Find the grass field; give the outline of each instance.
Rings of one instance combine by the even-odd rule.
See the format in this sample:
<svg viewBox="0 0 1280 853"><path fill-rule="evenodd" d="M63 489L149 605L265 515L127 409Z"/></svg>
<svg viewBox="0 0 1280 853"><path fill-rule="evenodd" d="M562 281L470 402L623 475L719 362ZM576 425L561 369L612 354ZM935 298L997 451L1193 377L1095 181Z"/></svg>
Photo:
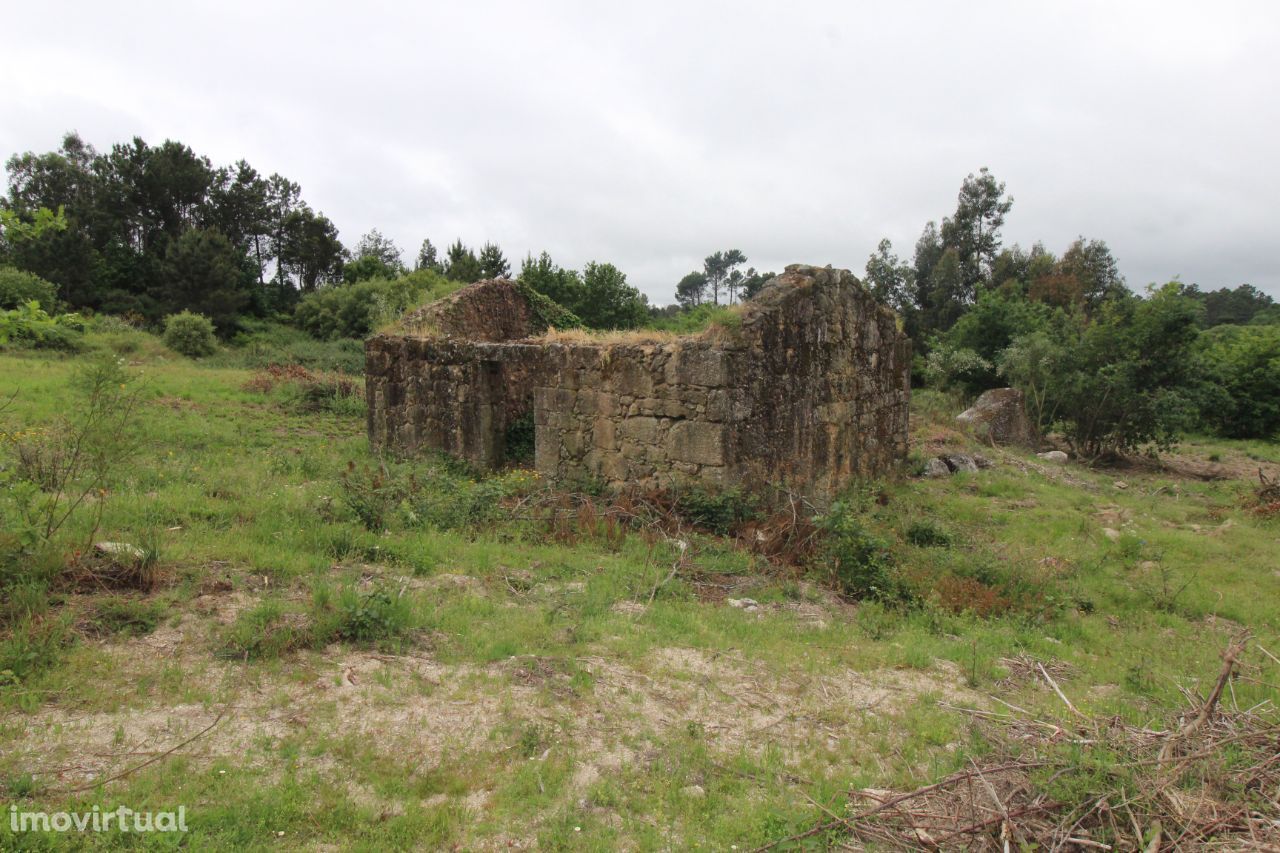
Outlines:
<svg viewBox="0 0 1280 853"><path fill-rule="evenodd" d="M1207 693L1229 639L1246 626L1255 638L1225 704L1269 714L1280 699L1280 596L1280 523L1248 507L1257 468L1280 469L1277 445L1193 439L1174 458L1222 477L1208 480L1152 465L1096 470L1048 465L1030 453L986 448L992 469L933 481L903 475L861 488L847 500L862 532L888 551L909 604L846 599L831 589L820 566L782 565L714 534L619 528L580 508L570 524L548 522L546 488L530 471L477 478L443 459L381 464L369 455L359 400L302 396L247 370L199 365L150 345L132 350L138 449L72 517L40 559L54 562L44 593L10 591L0 659L0 791L23 810L187 809L188 835L51 835L0 830L4 850L74 846L222 849L550 848L555 849L752 849L857 810L860 789L912 790L979 761L994 749L988 720L1010 709L1069 730L1079 715L1158 730L1187 709L1187 691ZM70 380L87 358L0 354L0 397L17 394L2 417L10 433L52 429L83 405ZM133 543L146 551L146 579L132 584L59 579L63 565L85 565L91 540ZM948 425L955 410L939 397L916 395L913 434L916 455L969 447ZM1094 770L1112 760L1083 744L1072 759ZM836 831L795 843L817 847L838 843ZM1042 664L1078 715L1039 673Z"/></svg>

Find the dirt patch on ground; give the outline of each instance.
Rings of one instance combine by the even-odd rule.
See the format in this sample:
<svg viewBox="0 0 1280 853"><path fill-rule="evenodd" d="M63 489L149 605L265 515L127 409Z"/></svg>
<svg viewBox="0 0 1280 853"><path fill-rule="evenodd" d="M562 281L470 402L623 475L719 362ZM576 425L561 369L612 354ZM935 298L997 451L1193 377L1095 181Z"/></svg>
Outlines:
<svg viewBox="0 0 1280 853"><path fill-rule="evenodd" d="M945 664L936 672L879 670L864 674L848 670L825 675L778 672L741 657L687 648L658 649L646 657L653 663L644 672L597 656L581 661L595 679L592 729L599 735L622 725L658 732L699 725L719 748L729 750L777 747L787 752L811 750L815 742L846 735L864 715L893 714L928 693L955 701L978 702L978 697L961 687L962 677Z"/></svg>
<svg viewBox="0 0 1280 853"><path fill-rule="evenodd" d="M638 666L601 655L566 661L524 656L487 665L446 664L425 655L390 655L338 647L293 655L281 669L252 669L210 656L207 638L212 626L232 620L249 602L232 593L201 613L191 613L145 637L106 644L103 650L120 665L119 678L138 679L176 665L218 697L216 701L153 703L92 713L54 706L8 721L20 729L18 754L9 756L51 790L66 790L106 778L174 748L198 767L219 760L276 775L285 766L278 747L286 738L300 737L313 744L345 738L409 766L430 767L468 755L480 758L513 749L514 733L534 724L557 732L547 750L571 753L575 792L643 758L634 746L638 741L665 742L696 725L716 751L775 749L798 760L856 736L866 718L896 713L927 695L981 706L983 700L962 687L963 677L949 664L925 672L889 670L811 675L769 667L744 657L687 648L657 649ZM337 781L348 774L336 754L320 750L294 760ZM571 680L583 669L590 675L588 687Z"/></svg>

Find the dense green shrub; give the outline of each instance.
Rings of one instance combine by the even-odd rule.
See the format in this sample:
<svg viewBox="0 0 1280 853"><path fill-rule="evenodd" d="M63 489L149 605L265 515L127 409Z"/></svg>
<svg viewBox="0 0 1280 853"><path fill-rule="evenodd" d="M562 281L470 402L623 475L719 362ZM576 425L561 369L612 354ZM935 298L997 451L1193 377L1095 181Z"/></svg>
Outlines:
<svg viewBox="0 0 1280 853"><path fill-rule="evenodd" d="M184 310L165 319L163 338L165 345L177 353L192 358L199 358L213 354L218 349L213 324L207 317Z"/></svg>
<svg viewBox="0 0 1280 853"><path fill-rule="evenodd" d="M650 328L682 335L699 333L713 326L721 326L727 328L737 328L741 325L742 307L704 303L668 316L652 317L646 325Z"/></svg>
<svg viewBox="0 0 1280 853"><path fill-rule="evenodd" d="M1257 325L1245 326L1220 325L1205 333L1198 344L1209 380L1206 386L1202 407L1203 421L1221 435L1236 438L1270 438L1280 431L1280 326Z"/></svg>
<svg viewBox="0 0 1280 853"><path fill-rule="evenodd" d="M370 279L354 283L329 286L303 297L294 311L297 325L318 339L363 338L382 325L395 319L409 309L426 301L439 298L456 289L459 285L430 270L421 270L393 279Z"/></svg>
<svg viewBox="0 0 1280 853"><path fill-rule="evenodd" d="M78 314L49 315L36 301L29 301L12 310L0 311L0 347L50 349L77 352L82 346L85 324Z"/></svg>
<svg viewBox="0 0 1280 853"><path fill-rule="evenodd" d="M57 289L55 285L33 274L8 266L0 266L0 308L5 309L17 308L33 301L39 303L40 307L50 312L55 306Z"/></svg>
<svg viewBox="0 0 1280 853"><path fill-rule="evenodd" d="M239 332L231 338L226 347L210 359L210 363L219 366L251 369L295 365L319 372L361 375L364 369L364 347L362 341L354 338L339 338L331 340L318 340L302 329L279 322L266 320L241 319Z"/></svg>
<svg viewBox="0 0 1280 853"><path fill-rule="evenodd" d="M1088 460L1116 452L1131 452L1143 447L1169 448L1181 433L1194 425L1204 380L1194 348L1198 332L1199 305L1181 294L1177 285L1169 285L1140 300L1116 300L1105 304L1093 321L1064 332L1063 357L1051 378L1048 394L1054 405L1059 429L1077 453Z"/></svg>
<svg viewBox="0 0 1280 853"><path fill-rule="evenodd" d="M908 542L919 547L934 547L949 548L954 542L954 536L931 521L926 519L912 522L907 528L905 537Z"/></svg>
<svg viewBox="0 0 1280 853"><path fill-rule="evenodd" d="M885 601L902 600L908 596L904 587L894 575L895 562L888 544L868 531L855 505L849 502L839 501L832 505L826 514L816 519L818 527L823 533L821 548L826 570L833 585L844 594L858 598L871 598Z"/></svg>
<svg viewBox="0 0 1280 853"><path fill-rule="evenodd" d="M942 338L941 345L928 355L931 368L947 367L944 387L955 387L969 394L976 394L1002 384L996 370L998 355L1018 337L1048 329L1066 322L1066 314L1043 303L1029 300L1015 293L992 291L982 295ZM941 352L953 353L950 359L934 359ZM967 355L963 360L956 356L962 353Z"/></svg>
<svg viewBox="0 0 1280 853"><path fill-rule="evenodd" d="M1176 282L1152 291L1147 298L1112 298L1100 304L1093 314L1056 312L1043 323L1032 322L994 357L1000 377L1026 393L1029 413L1042 430L1058 429L1081 457L1088 459L1146 448L1167 448L1195 424L1205 388L1204 362L1197 354L1198 322L1201 308ZM984 377L987 361L972 350L942 348L930 354L930 371L945 384L965 386ZM962 356L982 361L973 370Z"/></svg>
<svg viewBox="0 0 1280 853"><path fill-rule="evenodd" d="M944 343L934 345L924 358L923 375L927 384L934 389L951 391L982 386L985 382L985 377L992 372L993 364L970 348L957 348Z"/></svg>
<svg viewBox="0 0 1280 853"><path fill-rule="evenodd" d="M414 612L409 600L397 592L381 587L364 590L349 586L339 593L335 600L326 587L317 588L313 604L313 622L316 639L320 642L339 640L360 643L375 643L395 638L410 630L414 623Z"/></svg>
<svg viewBox="0 0 1280 853"><path fill-rule="evenodd" d="M1270 326L1280 325L1280 305L1273 305L1260 311L1254 315L1250 321L1250 325L1272 325Z"/></svg>
<svg viewBox="0 0 1280 853"><path fill-rule="evenodd" d="M736 487L712 490L700 488L691 488L676 495L675 508L678 513L696 526L720 535L726 535L742 523L760 517L759 501L753 496Z"/></svg>

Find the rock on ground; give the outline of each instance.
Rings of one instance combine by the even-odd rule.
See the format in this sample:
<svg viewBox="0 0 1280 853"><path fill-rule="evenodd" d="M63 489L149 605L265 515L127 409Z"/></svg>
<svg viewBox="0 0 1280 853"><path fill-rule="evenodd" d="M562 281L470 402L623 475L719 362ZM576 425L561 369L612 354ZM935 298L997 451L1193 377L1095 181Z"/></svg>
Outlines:
<svg viewBox="0 0 1280 853"><path fill-rule="evenodd" d="M1001 388L985 391L971 407L956 417L957 421L970 428L976 437L1002 445L1013 444L1032 447L1036 444L1036 434L1026 413L1023 391L1012 388Z"/></svg>
<svg viewBox="0 0 1280 853"><path fill-rule="evenodd" d="M929 477L942 477L961 472L975 472L979 470L992 467L991 461L981 455L956 453L941 455L930 459L925 463L924 476Z"/></svg>
<svg viewBox="0 0 1280 853"><path fill-rule="evenodd" d="M139 563L145 560L146 554L142 549L129 543L113 542L96 542L93 547L96 552L104 557L120 563Z"/></svg>

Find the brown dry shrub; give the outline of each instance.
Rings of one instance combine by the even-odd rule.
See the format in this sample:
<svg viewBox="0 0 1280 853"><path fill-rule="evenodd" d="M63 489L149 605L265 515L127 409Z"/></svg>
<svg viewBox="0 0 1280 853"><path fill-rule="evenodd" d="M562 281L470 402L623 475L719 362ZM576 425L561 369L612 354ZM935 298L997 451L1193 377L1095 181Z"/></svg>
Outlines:
<svg viewBox="0 0 1280 853"><path fill-rule="evenodd" d="M816 558L820 541L820 532L811 518L805 514L782 509L761 520L747 522L737 533L738 545L753 553L787 566L806 566Z"/></svg>
<svg viewBox="0 0 1280 853"><path fill-rule="evenodd" d="M73 443L65 428L56 428L52 430L30 430L19 434L13 442L15 469L18 478L35 484L44 491L52 491L60 488L69 462L69 448Z"/></svg>
<svg viewBox="0 0 1280 853"><path fill-rule="evenodd" d="M521 502L529 507L527 512L541 523L548 537L559 544L574 544L584 538L602 542L614 551L621 547L630 533L638 532L650 543L677 526L670 523L669 512L647 494L625 492L606 499L583 494L547 491Z"/></svg>
<svg viewBox="0 0 1280 853"><path fill-rule="evenodd" d="M295 364L271 364L257 371L243 386L246 390L262 393L269 393L282 383L293 382L307 383L316 381L317 375L303 366Z"/></svg>
<svg viewBox="0 0 1280 853"><path fill-rule="evenodd" d="M273 364L256 372L243 386L245 390L268 395L278 389L290 390L297 398L297 404L303 411L319 411L332 407L334 401L356 398L363 399L363 388L357 380L343 374L312 371L300 365L294 364L279 365Z"/></svg>
<svg viewBox="0 0 1280 853"><path fill-rule="evenodd" d="M1280 515L1280 500L1254 506L1253 513L1257 516L1264 519L1270 519Z"/></svg>
<svg viewBox="0 0 1280 853"><path fill-rule="evenodd" d="M61 577L63 584L77 591L88 592L122 590L153 591L165 583L169 574L150 557L137 560L116 558L91 551L73 555L68 563L67 570Z"/></svg>
<svg viewBox="0 0 1280 853"><path fill-rule="evenodd" d="M971 612L980 617L985 618L1006 613L1013 607L1012 601L998 590L973 578L949 575L938 579L935 583L934 588L939 606L953 613Z"/></svg>

